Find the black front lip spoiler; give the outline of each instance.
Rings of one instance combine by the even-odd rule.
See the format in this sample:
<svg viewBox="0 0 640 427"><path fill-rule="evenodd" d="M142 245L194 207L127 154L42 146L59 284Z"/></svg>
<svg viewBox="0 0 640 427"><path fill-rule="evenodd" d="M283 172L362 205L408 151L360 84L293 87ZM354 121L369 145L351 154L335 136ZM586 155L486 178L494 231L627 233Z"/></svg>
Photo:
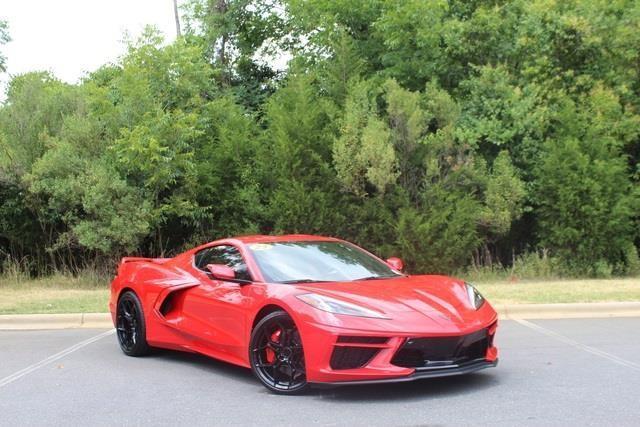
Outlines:
<svg viewBox="0 0 640 427"><path fill-rule="evenodd" d="M314 385L322 386L327 385L332 386L351 385L380 384L406 382L429 378L434 378L451 376L462 375L497 366L499 360L491 361L484 359L476 359L462 364L439 368L417 368L411 375L400 377L380 379L330 382L315 383Z"/></svg>

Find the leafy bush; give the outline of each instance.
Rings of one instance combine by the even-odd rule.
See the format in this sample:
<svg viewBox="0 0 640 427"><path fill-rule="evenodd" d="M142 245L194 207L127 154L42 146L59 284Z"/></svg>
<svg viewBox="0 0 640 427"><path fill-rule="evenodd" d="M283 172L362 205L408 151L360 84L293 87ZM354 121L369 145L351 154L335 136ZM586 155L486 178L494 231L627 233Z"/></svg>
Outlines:
<svg viewBox="0 0 640 427"><path fill-rule="evenodd" d="M196 243L242 233L318 233L350 239L384 256L402 256L413 273L467 271L472 275L522 278L640 274L638 213L640 209L640 53L640 2L559 2L516 0L495 6L495 2L397 0L227 1L224 8L212 7L212 0L190 0L186 6L186 35L168 44L156 30L146 30L116 63L103 66L76 84L66 84L45 71L12 76L0 112L0 252L10 259L1 267L10 275L81 271L86 267L108 269L122 254L170 255ZM274 70L264 58L286 52L292 56L285 71ZM6 26L0 21L0 49L8 37Z"/></svg>
<svg viewBox="0 0 640 427"><path fill-rule="evenodd" d="M551 256L548 250L544 249L539 251L530 251L522 254L513 259L511 266L504 266L499 264L495 264L490 266L475 266L459 271L457 274L470 280L482 282L499 281L506 281L517 282L523 280L549 280L574 277L574 275L559 258Z"/></svg>

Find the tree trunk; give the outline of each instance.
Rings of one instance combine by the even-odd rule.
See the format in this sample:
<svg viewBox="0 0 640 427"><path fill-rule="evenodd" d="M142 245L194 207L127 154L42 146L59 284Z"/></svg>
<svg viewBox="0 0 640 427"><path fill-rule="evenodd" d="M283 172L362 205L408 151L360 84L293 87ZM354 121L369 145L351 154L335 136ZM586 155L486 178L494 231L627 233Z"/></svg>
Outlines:
<svg viewBox="0 0 640 427"><path fill-rule="evenodd" d="M228 36L226 30L222 32L219 53L218 58L219 62L222 67L226 66L227 59L226 56L226 47ZM226 0L218 0L216 7L217 12L220 16L224 16L224 15L228 10L228 5Z"/></svg>
<svg viewBox="0 0 640 427"><path fill-rule="evenodd" d="M179 38L181 36L181 32L179 16L178 9L177 0L173 0L174 13L175 17L176 32L176 36Z"/></svg>

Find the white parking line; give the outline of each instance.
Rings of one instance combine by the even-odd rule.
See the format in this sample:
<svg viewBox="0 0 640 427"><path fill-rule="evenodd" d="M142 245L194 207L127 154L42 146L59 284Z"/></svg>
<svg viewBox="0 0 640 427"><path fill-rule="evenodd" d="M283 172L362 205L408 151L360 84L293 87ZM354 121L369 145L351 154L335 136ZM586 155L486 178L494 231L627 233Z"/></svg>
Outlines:
<svg viewBox="0 0 640 427"><path fill-rule="evenodd" d="M31 365L4 378L0 379L0 387L5 386L34 371L55 361L88 345L114 333L116 329L112 329L83 341L74 345L41 361Z"/></svg>
<svg viewBox="0 0 640 427"><path fill-rule="evenodd" d="M598 349L581 343L558 333L523 319L518 319L514 318L513 320L524 326L565 343L574 347L621 365L635 370L640 371L640 364L635 363Z"/></svg>

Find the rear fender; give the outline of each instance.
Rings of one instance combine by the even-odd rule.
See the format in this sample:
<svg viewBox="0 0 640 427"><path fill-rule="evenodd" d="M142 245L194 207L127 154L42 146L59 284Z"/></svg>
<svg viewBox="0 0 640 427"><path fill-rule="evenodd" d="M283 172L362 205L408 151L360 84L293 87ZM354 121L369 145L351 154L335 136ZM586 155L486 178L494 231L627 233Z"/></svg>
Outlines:
<svg viewBox="0 0 640 427"><path fill-rule="evenodd" d="M114 321L118 298L124 290L129 289L136 293L141 302L145 316L147 337L150 344L157 342L174 341L175 337L166 334L173 335L173 330L168 331L166 326L170 326L161 312L163 302L172 293L181 291L199 285L199 281L186 271L175 266L165 258L130 258L123 258L118 269L118 274L111 284L110 310ZM179 310L168 310L168 306L164 306L166 312L178 313Z"/></svg>

